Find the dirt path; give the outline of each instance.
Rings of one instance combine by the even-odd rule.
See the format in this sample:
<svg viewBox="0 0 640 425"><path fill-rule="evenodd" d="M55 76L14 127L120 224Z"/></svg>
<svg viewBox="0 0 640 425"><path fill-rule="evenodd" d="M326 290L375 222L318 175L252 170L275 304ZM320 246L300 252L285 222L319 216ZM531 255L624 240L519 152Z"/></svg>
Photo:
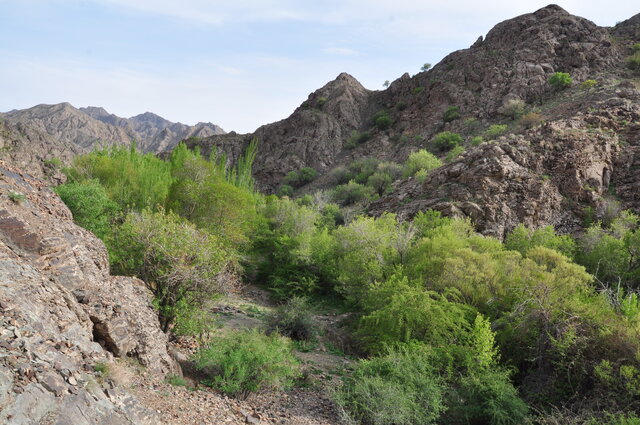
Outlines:
<svg viewBox="0 0 640 425"><path fill-rule="evenodd" d="M295 353L302 363L306 378L304 387L298 387L286 392L269 392L251 395L245 400L235 400L189 379L186 386L175 385L179 380L173 380L173 385L168 382L156 382L121 362L119 367L127 372L119 373L127 377L121 385L127 386L145 406L160 413L166 422L171 425L242 424L339 425L340 421L338 412L330 397L330 392L339 380L340 373L350 362L329 339L333 332L320 332L323 336L311 351ZM218 316L223 332L244 329L265 328L265 320L275 307L267 292L255 286L247 286L241 291L218 301L212 307L212 312ZM187 356L195 350L197 345L193 340L182 338L174 347ZM320 314L315 318L321 327L334 325L339 318L331 314Z"/></svg>

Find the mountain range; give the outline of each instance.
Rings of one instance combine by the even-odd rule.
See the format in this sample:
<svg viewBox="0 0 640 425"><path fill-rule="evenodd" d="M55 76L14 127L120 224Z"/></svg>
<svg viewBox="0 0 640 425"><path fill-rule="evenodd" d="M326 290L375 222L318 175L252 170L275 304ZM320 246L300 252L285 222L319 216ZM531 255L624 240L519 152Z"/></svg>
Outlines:
<svg viewBox="0 0 640 425"><path fill-rule="evenodd" d="M180 141L192 137L205 137L225 133L223 129L213 123L201 123L191 126L180 123L174 123L152 113L148 112L129 118L124 118L111 114L101 107L76 108L67 102L53 105L42 104L23 110L14 110L0 114L0 147L3 151L2 157L10 160L17 165L29 170L37 177L51 175L52 171L45 163L50 161L66 163L76 154L89 151L99 146L128 145L134 141L142 151L157 153L169 150Z"/></svg>

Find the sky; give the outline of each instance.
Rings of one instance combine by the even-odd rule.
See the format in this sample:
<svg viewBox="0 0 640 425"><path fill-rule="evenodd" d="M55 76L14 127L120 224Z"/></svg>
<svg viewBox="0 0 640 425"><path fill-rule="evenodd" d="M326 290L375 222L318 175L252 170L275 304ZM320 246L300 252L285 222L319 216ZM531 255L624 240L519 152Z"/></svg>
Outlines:
<svg viewBox="0 0 640 425"><path fill-rule="evenodd" d="M392 81L406 72L416 74L424 63L435 64L452 51L468 47L499 22L547 5L549 1L475 0L442 1L378 0L179 0L0 0L0 112L68 101L75 106L100 106L117 115L127 117L150 111L171 120L186 123L213 122L227 131L251 132L261 125L285 118L314 91L344 72L354 75L367 89L379 90L386 79ZM640 12L636 2L628 0L569 0L557 3L572 14L583 16L602 26L611 26Z"/></svg>

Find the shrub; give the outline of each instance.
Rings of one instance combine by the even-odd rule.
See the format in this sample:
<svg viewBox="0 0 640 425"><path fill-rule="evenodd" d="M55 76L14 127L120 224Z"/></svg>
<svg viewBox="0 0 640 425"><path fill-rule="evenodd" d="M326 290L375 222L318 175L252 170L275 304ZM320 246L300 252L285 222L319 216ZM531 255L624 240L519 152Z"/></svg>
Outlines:
<svg viewBox="0 0 640 425"><path fill-rule="evenodd" d="M317 177L318 173L316 170L310 167L305 167L297 171L292 171L287 174L283 179L283 185L288 185L294 188L298 188L312 181Z"/></svg>
<svg viewBox="0 0 640 425"><path fill-rule="evenodd" d="M636 52L640 52L640 41L639 43L635 43L632 47L632 50Z"/></svg>
<svg viewBox="0 0 640 425"><path fill-rule="evenodd" d="M325 97L321 97L317 99L316 106L318 108L322 108L326 102L327 100L327 98Z"/></svg>
<svg viewBox="0 0 640 425"><path fill-rule="evenodd" d="M512 232L508 234L505 240L504 245L506 249L519 251L522 255L526 255L528 250L535 247L540 246L555 250L565 255L570 258L574 258L577 250L577 245L571 236L565 235L557 235L552 226L547 226L536 229L531 229L520 223Z"/></svg>
<svg viewBox="0 0 640 425"><path fill-rule="evenodd" d="M373 122L377 129L381 130L385 130L392 126L392 120L391 118L386 111L379 111L374 115Z"/></svg>
<svg viewBox="0 0 640 425"><path fill-rule="evenodd" d="M245 398L251 393L269 389L281 390L291 387L299 374L299 365L292 353L292 345L290 339L274 334L267 336L255 330L235 332L215 338L209 346L199 351L195 356L196 368L204 372L208 376L204 383L229 395Z"/></svg>
<svg viewBox="0 0 640 425"><path fill-rule="evenodd" d="M182 303L196 307L215 294L227 291L232 280L225 273L231 273L234 267L234 254L224 247L219 238L206 232L199 230L192 224L172 213L145 211L141 213L129 213L125 221L117 233L114 244L117 248L115 253L114 268L116 272L129 275L136 275L145 281L154 294L156 304L159 310L162 327L166 332L175 320Z"/></svg>
<svg viewBox="0 0 640 425"><path fill-rule="evenodd" d="M80 182L96 178L105 189L110 199L117 203L122 210L142 210L146 208L155 209L159 206L164 207L172 181L171 174L171 165L152 154L146 154L140 153L133 144L130 148L124 147L114 147L97 151L87 155L82 155L74 158L73 167L66 170L70 182Z"/></svg>
<svg viewBox="0 0 640 425"><path fill-rule="evenodd" d="M463 402L453 403L445 415L446 423L453 425L479 424L502 425L518 425L526 423L528 412L527 406L520 398L516 389L509 381L509 374L503 370L486 370L479 373L473 373L461 378L452 395L456 400L463 400Z"/></svg>
<svg viewBox="0 0 640 425"><path fill-rule="evenodd" d="M640 51L638 51L631 56L626 59L626 64L628 68L637 73L640 73Z"/></svg>
<svg viewBox="0 0 640 425"><path fill-rule="evenodd" d="M405 163L403 168L403 172L402 176L405 178L415 175L418 171L423 170L428 173L442 165L442 162L436 156L425 150L419 150L419 151L411 153Z"/></svg>
<svg viewBox="0 0 640 425"><path fill-rule="evenodd" d="M443 120L446 124L446 122L450 122L456 119L460 118L460 116L461 116L459 107L455 106L449 106L443 115Z"/></svg>
<svg viewBox="0 0 640 425"><path fill-rule="evenodd" d="M564 89L568 87L572 84L572 79L569 73L556 72L548 79L548 83L556 90L560 90Z"/></svg>
<svg viewBox="0 0 640 425"><path fill-rule="evenodd" d="M484 133L487 138L492 139L504 134L507 131L508 127L507 125L493 124L486 129Z"/></svg>
<svg viewBox="0 0 640 425"><path fill-rule="evenodd" d="M281 197L287 196L288 197L292 197L294 192L294 190L292 186L286 184L282 184L278 189L277 194Z"/></svg>
<svg viewBox="0 0 640 425"><path fill-rule="evenodd" d="M17 204L20 204L27 199L25 195L21 193L16 191L10 190L8 194L9 199L13 202Z"/></svg>
<svg viewBox="0 0 640 425"><path fill-rule="evenodd" d="M333 197L335 201L343 205L350 205L370 199L373 195L373 190L372 188L356 182L352 180L349 183L337 186L333 191Z"/></svg>
<svg viewBox="0 0 640 425"><path fill-rule="evenodd" d="M75 222L84 228L92 232L109 246L108 236L112 235L112 231L113 221L119 209L116 203L110 200L103 186L96 180L88 180L81 183L69 183L61 185L55 188L55 191L70 209L73 215Z"/></svg>
<svg viewBox="0 0 640 425"><path fill-rule="evenodd" d="M172 158L174 181L170 188L167 202L169 209L218 237L233 244L241 245L249 243L249 234L254 231L259 219L256 207L256 200L252 191L233 183L233 178L227 178L225 171L226 162L221 164L216 161L215 157L208 161L199 155L187 151L183 159ZM179 151L174 151L174 155L178 155Z"/></svg>
<svg viewBox="0 0 640 425"><path fill-rule="evenodd" d="M412 90L412 94L415 95L416 95L422 92L425 88L422 86L417 86L419 87L414 87Z"/></svg>
<svg viewBox="0 0 640 425"><path fill-rule="evenodd" d="M510 99L505 101L502 106L497 111L503 115L510 117L513 121L519 117L524 114L526 104L523 100L519 99Z"/></svg>
<svg viewBox="0 0 640 425"><path fill-rule="evenodd" d="M312 341L316 338L317 330L312 314L311 305L307 299L299 296L294 296L276 309L269 319L268 324L269 331L275 331L285 336L297 341Z"/></svg>
<svg viewBox="0 0 640 425"><path fill-rule="evenodd" d="M367 131L360 133L356 131L353 131L350 136L345 143L345 148L352 149L370 139L371 133Z"/></svg>
<svg viewBox="0 0 640 425"><path fill-rule="evenodd" d="M435 149L439 151L449 151L463 142L462 136L456 133L448 131L444 131L434 136L431 142Z"/></svg>
<svg viewBox="0 0 640 425"><path fill-rule="evenodd" d="M335 400L353 422L375 425L407 425L422 424L426 425L435 423L445 409L444 402L445 388L432 363L432 354L428 347L414 347L416 348L393 350L384 356L360 361L351 375L343 378L343 386L336 392Z"/></svg>
<svg viewBox="0 0 640 425"><path fill-rule="evenodd" d="M542 115L536 112L530 112L528 113L523 115L520 120L519 122L523 127L527 128L531 128L539 124L543 121L543 119Z"/></svg>
<svg viewBox="0 0 640 425"><path fill-rule="evenodd" d="M425 64L424 63L420 69L422 72L428 71L431 67L432 65L430 63L426 63Z"/></svg>
<svg viewBox="0 0 640 425"><path fill-rule="evenodd" d="M589 79L584 81L580 84L580 88L583 90L587 91L591 89L597 85L598 84L596 80Z"/></svg>
<svg viewBox="0 0 640 425"><path fill-rule="evenodd" d="M377 171L368 178L367 182L367 186L371 187L380 197L390 190L393 180L390 174L381 171Z"/></svg>
<svg viewBox="0 0 640 425"><path fill-rule="evenodd" d="M484 140L482 136L475 136L471 138L470 143L473 146L477 146L481 144Z"/></svg>
<svg viewBox="0 0 640 425"><path fill-rule="evenodd" d="M466 149L462 146L458 145L459 146L454 147L447 155L445 159L446 162L450 162L452 161L461 155L465 150Z"/></svg>

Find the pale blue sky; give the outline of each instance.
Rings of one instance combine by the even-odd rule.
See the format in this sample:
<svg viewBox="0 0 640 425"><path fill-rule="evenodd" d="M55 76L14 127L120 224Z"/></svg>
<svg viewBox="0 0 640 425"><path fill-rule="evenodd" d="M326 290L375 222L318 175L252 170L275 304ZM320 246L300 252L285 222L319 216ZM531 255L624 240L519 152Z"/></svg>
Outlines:
<svg viewBox="0 0 640 425"><path fill-rule="evenodd" d="M381 89L383 81L396 79L405 72L416 73L424 62L436 63L451 51L467 47L500 21L544 7L549 1L488 0L484 1L334 0L323 1L253 0L208 1L200 0L0 0L0 111L26 108L41 103L69 102L76 106L102 106L112 113L126 117L149 111L157 113L170 120L193 124L199 121L211 121L228 131L249 132L263 124L285 118L312 92L344 71L353 75L369 89ZM591 1L569 0L558 3L570 12L587 18L601 25L612 25L639 12L633 0Z"/></svg>

